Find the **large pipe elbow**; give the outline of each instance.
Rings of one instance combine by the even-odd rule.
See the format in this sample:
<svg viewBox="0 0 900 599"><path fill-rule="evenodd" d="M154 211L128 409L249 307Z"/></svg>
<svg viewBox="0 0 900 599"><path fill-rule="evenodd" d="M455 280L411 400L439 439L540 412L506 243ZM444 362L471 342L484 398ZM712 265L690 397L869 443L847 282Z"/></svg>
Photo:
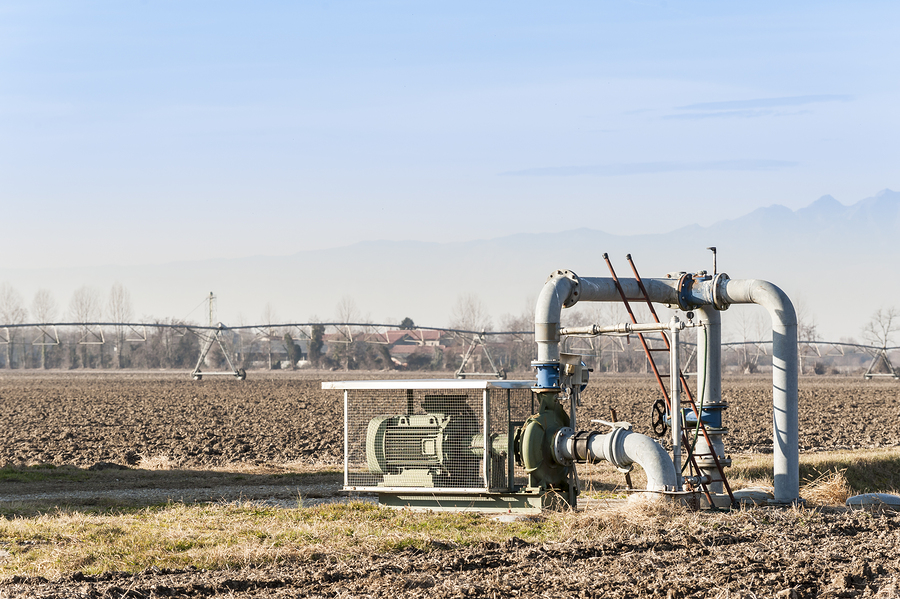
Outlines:
<svg viewBox="0 0 900 599"><path fill-rule="evenodd" d="M774 487L775 503L791 503L799 499L799 466L798 339L796 312L789 298L780 288L769 282L749 279L745 280L727 280L723 287L723 298L726 303L753 303L764 307L772 318L773 344L773 391Z"/></svg>
<svg viewBox="0 0 900 599"><path fill-rule="evenodd" d="M559 329L562 308L571 306L577 301L578 289L578 277L570 271L557 270L552 273L541 290L535 307L535 339L537 346L537 362L551 362L559 360L559 344L560 338Z"/></svg>
<svg viewBox="0 0 900 599"><path fill-rule="evenodd" d="M796 335L797 317L792 303L784 291L775 285L767 281L752 279L735 279L724 281L723 290L725 304L738 303L751 303L759 305L767 309L772 318L773 326L780 326L785 328L793 327Z"/></svg>
<svg viewBox="0 0 900 599"><path fill-rule="evenodd" d="M626 468L635 462L645 471L647 478L647 490L655 492L674 491L677 487L677 475L674 464L666 451L659 443L647 436L622 428L618 428L609 433L593 436L590 441L589 450L591 457L595 459L604 459L619 468Z"/></svg>

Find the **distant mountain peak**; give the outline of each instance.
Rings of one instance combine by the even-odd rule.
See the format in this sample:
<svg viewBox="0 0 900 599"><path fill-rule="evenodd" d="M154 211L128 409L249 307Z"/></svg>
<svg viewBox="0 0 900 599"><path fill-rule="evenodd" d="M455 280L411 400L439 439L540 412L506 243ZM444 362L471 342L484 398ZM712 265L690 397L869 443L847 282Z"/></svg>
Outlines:
<svg viewBox="0 0 900 599"><path fill-rule="evenodd" d="M831 219L840 214L846 211L848 207L841 203L832 196L827 194L822 196L809 205L796 211L797 216L803 218L824 219Z"/></svg>
<svg viewBox="0 0 900 599"><path fill-rule="evenodd" d="M815 206L845 206L837 200L830 194L827 194L822 196L811 204L810 203L810 207Z"/></svg>

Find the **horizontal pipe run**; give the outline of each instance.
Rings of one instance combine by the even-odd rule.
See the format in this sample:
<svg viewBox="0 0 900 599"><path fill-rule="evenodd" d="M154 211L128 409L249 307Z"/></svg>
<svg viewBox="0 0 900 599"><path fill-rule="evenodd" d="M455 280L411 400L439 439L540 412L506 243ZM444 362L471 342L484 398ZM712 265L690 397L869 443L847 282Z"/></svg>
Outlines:
<svg viewBox="0 0 900 599"><path fill-rule="evenodd" d="M672 323L620 323L615 325L602 326L598 325L591 325L579 327L564 327L560 329L560 335L588 335L621 334L672 331ZM675 325L678 330L682 330L689 327L700 326L684 321L680 321Z"/></svg>

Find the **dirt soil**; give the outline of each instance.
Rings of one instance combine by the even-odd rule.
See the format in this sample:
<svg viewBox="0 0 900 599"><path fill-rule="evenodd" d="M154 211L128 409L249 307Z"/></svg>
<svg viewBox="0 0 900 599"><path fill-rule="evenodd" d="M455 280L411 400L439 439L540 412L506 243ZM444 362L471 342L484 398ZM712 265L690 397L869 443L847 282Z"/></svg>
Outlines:
<svg viewBox="0 0 900 599"><path fill-rule="evenodd" d="M477 547L457 548L437 544L428 551L412 550L399 554L359 556L351 560L322 553L311 561L282 566L223 571L149 569L137 574L109 573L96 577L75 573L57 581L15 578L0 584L0 596L112 598L199 597L555 597L724 597L747 598L778 597L874 597L895 598L900 596L900 560L896 554L900 539L900 515L863 512L820 512L755 509L694 532L661 530L625 541L603 542L575 541L557 544L531 544L514 538L505 544L485 543Z"/></svg>
<svg viewBox="0 0 900 599"><path fill-rule="evenodd" d="M149 570L135 575L116 573L91 578L78 573L57 581L15 579L0 583L0 597L161 597L165 596L304 597L524 597L557 595L611 597L900 597L900 515L861 512L757 509L692 534L659 530L656 534L610 544L582 540L558 545L535 545L521 542L465 548L437 544L428 552L362 556L350 562L324 552L316 562L224 572ZM64 476L38 481L12 479L0 481L0 503L56 500L59 494L85 493L82 504L97 502L96 477L88 477L91 489L77 484L85 468L103 469L108 493L146 495L147 489L174 489L167 497L189 501L239 497L292 501L305 483L309 493L328 497L339 489L340 476L320 471L339 469L342 457L342 393L321 391L320 381L362 378L356 374L304 375L251 373L247 381L209 378L195 383L185 373L0 373L0 465L55 464ZM900 385L890 381L824 377L800 379L800 438L803 451L900 446ZM729 452L766 452L772 451L771 381L761 376L725 380ZM650 405L659 393L647 377L595 377L585 396L579 420L608 419L611 406L639 432L649 432ZM135 467L166 462L174 471L157 472Z"/></svg>
<svg viewBox="0 0 900 599"><path fill-rule="evenodd" d="M339 373L303 375L253 373L242 383L229 377L193 381L184 374L77 374L65 373L34 374L14 372L0 374L0 409L4 415L4 426L0 430L0 465L48 463L89 467L103 461L133 466L142 457L164 457L186 469L272 464L299 464L338 467L342 459L342 392L321 390L321 381L382 377L385 373ZM858 378L804 377L800 383L800 442L802 451L900 446L900 384L887 380L865 382ZM772 452L772 419L771 381L763 376L725 379L722 398L730 405L723 415L729 430L726 440L728 452ZM595 377L585 392L579 420L588 427L590 419L609 420L611 407L617 410L618 419L633 423L636 431L649 434L650 406L660 394L651 376L608 377Z"/></svg>

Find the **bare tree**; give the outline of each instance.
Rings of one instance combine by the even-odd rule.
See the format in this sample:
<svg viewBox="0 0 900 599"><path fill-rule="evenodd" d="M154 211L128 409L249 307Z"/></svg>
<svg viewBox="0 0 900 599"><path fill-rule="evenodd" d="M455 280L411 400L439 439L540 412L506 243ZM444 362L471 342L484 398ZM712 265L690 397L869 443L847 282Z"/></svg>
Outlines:
<svg viewBox="0 0 900 599"><path fill-rule="evenodd" d="M450 328L472 331L479 331L491 329L491 319L486 308L481 300L476 294L471 293L459 296L456 301L452 309L450 317Z"/></svg>
<svg viewBox="0 0 900 599"><path fill-rule="evenodd" d="M113 284L110 293L107 308L109 317L114 323L121 323L130 322L133 317L133 311L130 293L119 281ZM118 324L115 327L115 338L116 366L122 369L122 358L124 347L125 327Z"/></svg>
<svg viewBox="0 0 900 599"><path fill-rule="evenodd" d="M819 336L817 328L817 321L815 316L810 309L808 305L802 298L795 302L795 309L797 317L798 329L798 340L803 341L815 341L819 340Z"/></svg>
<svg viewBox="0 0 900 599"><path fill-rule="evenodd" d="M863 336L866 341L881 348L886 348L891 344L894 334L900 331L900 310L894 307L888 308L879 308L873 315L871 319L863 328Z"/></svg>
<svg viewBox="0 0 900 599"><path fill-rule="evenodd" d="M39 323L47 323L52 322L56 319L58 311L58 306L56 301L51 292L46 289L40 289L36 293L33 299L32 306L32 311L35 321ZM45 333L41 332L41 368L46 369L46 357L47 349Z"/></svg>
<svg viewBox="0 0 900 599"><path fill-rule="evenodd" d="M361 319L359 315L359 311L355 302L351 296L343 296L339 301L336 307L336 322L343 323L352 323L357 322Z"/></svg>
<svg viewBox="0 0 900 599"><path fill-rule="evenodd" d="M797 317L797 324L798 343L819 341L819 337L816 319L806 303L802 298L795 302L795 309ZM802 375L804 371L804 352L798 347L799 357L799 370Z"/></svg>
<svg viewBox="0 0 900 599"><path fill-rule="evenodd" d="M27 310L24 308L21 296L8 282L4 282L0 287L0 324L7 325L16 325L24 323L27 316ZM6 368L12 368L13 360L13 346L18 332L18 328L8 328L6 338Z"/></svg>
<svg viewBox="0 0 900 599"><path fill-rule="evenodd" d="M96 322L101 319L102 311L102 304L100 293L94 288L83 286L76 290L73 294L69 304L69 315L73 322L86 323ZM83 330L82 337L80 341L82 348L82 367L88 367L88 354L87 345L93 341L89 337L89 329L86 325Z"/></svg>
<svg viewBox="0 0 900 599"><path fill-rule="evenodd" d="M738 337L742 343L740 347L740 365L744 374L756 373L760 354L759 346L751 350L751 342L765 340L764 335L765 328L760 313L755 310L751 310L749 306L736 306L734 317L732 321ZM812 331L815 332L815 324L812 324Z"/></svg>
<svg viewBox="0 0 900 599"><path fill-rule="evenodd" d="M267 344L268 364L268 368L271 370L273 366L272 359L272 340L279 338L277 327L272 326L274 322L276 324L279 319L275 310L271 303L266 303L262 317L264 325L263 330L266 337Z"/></svg>

